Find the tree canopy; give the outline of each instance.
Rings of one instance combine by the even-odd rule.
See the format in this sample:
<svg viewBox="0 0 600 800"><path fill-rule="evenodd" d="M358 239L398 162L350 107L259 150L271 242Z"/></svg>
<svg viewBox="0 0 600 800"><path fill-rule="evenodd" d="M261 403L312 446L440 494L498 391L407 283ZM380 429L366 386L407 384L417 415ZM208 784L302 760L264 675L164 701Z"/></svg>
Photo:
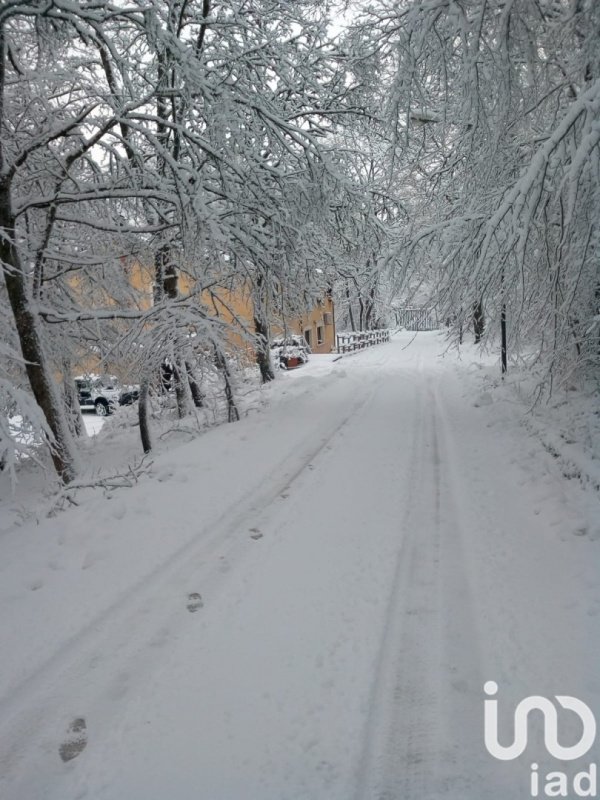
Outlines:
<svg viewBox="0 0 600 800"><path fill-rule="evenodd" d="M7 421L17 407L49 445L57 473L68 482L78 473L78 452L70 386L74 366L90 349L107 359L126 350L145 394L165 360L175 371L180 416L203 396L195 370L202 358L217 366L227 384L227 327L205 303L212 287L244 284L253 295L254 341L263 380L269 380L269 307L279 301L291 310L329 290L335 292L340 323L357 329L391 325L393 307L425 286L429 302L460 331L476 312L486 319L484 341L495 343L502 322L510 354L532 353L543 368L540 385L548 389L572 375L598 379L600 336L600 286L598 268L600 57L600 8L594 0L376 0L368 3L278 2L268 0L5 1L0 9L0 256L4 280L0 298L4 342L0 367L0 458L10 464L16 447ZM154 300L139 300L126 270L141 263L153 274Z"/></svg>

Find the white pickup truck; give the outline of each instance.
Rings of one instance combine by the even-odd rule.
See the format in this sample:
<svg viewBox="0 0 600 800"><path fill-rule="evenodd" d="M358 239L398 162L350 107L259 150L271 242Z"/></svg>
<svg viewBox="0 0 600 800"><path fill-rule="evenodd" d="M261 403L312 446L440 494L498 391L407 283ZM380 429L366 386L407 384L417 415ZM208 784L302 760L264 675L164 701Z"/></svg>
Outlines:
<svg viewBox="0 0 600 800"><path fill-rule="evenodd" d="M117 382L110 379L105 382L100 378L93 376L78 376L74 379L77 388L79 401L80 406L82 410L95 410L96 414L103 416L107 416L119 405L122 389Z"/></svg>

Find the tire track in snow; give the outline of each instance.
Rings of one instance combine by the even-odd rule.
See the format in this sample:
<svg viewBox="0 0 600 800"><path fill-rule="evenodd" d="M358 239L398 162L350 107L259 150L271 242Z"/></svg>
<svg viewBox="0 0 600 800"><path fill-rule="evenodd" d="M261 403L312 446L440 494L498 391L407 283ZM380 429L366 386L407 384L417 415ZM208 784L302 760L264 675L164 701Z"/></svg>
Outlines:
<svg viewBox="0 0 600 800"><path fill-rule="evenodd" d="M417 384L417 397L414 405L415 415L409 458L413 466L405 492L406 510L398 531L403 537L397 558L396 567L387 608L380 650L376 662L376 674L371 688L370 711L364 734L363 754L359 767L356 800L381 800L394 796L395 789L390 782L390 770L400 769L414 776L423 762L417 751L424 752L423 729L416 717L415 703L417 688L401 666L400 660L405 637L409 638L408 646L414 650L407 624L409 618L406 592L415 559L415 531L411 498L417 495L424 476L425 431L423 418L424 412L424 397L422 376L419 371L413 374ZM398 724L395 717L401 708L404 724ZM417 669L417 679L422 679L422 668ZM403 742L398 742L399 734L405 738Z"/></svg>
<svg viewBox="0 0 600 800"><path fill-rule="evenodd" d="M0 784L9 788L11 771L29 756L32 747L53 748L58 732L74 714L86 713L94 698L110 696L111 678L95 684L90 698L90 686L102 663L110 661L110 676L136 673L136 663L147 664L148 653L165 644L168 632L174 632L187 624L184 599L193 573L193 585L204 585L212 577L221 581L225 580L219 556L225 552L227 562L242 558L252 549L246 536L240 537L259 515L263 519L281 502L316 459L326 457L331 444L371 400L381 380L366 386L348 412L324 437L321 431L316 440L309 441L293 470L289 470L289 454L255 486L245 494L238 505L225 511L211 526L212 533L206 537L206 525L197 535L175 551L170 558L118 597L115 602L62 645L59 651L41 665L0 701ZM2 792L3 797L13 797Z"/></svg>
<svg viewBox="0 0 600 800"><path fill-rule="evenodd" d="M442 500L440 561L441 565L441 590L443 615L441 660L439 667L440 704L439 713L438 796L459 797L469 800L480 800L482 787L490 786L489 769L494 766L483 745L483 718L482 688L487 677L482 670L481 635L470 575L470 557L464 534L466 527L461 511L460 498L468 498L474 490L467 483L468 470L465 462L471 455L457 439L452 422L447 413L447 404L435 383L431 382L431 396L435 411L442 470L441 492ZM499 784L496 776L493 784Z"/></svg>
<svg viewBox="0 0 600 800"><path fill-rule="evenodd" d="M465 612L470 602L457 533L460 527L452 499L450 472L459 468L448 445L448 426L432 383L418 366L415 377L419 384L413 437L410 454L413 468L405 495L407 504L400 528L404 538L398 556L372 692L371 709L365 732L355 800L427 800L443 796L452 785L459 785L464 764L457 764L455 741L459 739L454 692L462 693L465 689L463 676L456 674L456 635L459 649L469 646L476 638L469 614ZM459 654L458 663L464 663L464 657Z"/></svg>

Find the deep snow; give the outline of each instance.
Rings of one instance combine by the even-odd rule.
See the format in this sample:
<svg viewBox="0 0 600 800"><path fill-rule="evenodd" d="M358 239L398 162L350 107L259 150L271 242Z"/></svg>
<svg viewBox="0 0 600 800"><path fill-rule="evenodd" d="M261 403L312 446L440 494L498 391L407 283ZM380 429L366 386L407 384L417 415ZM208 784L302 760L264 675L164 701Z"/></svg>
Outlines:
<svg viewBox="0 0 600 800"><path fill-rule="evenodd" d="M510 739L509 717L517 702L527 695L572 694L600 711L598 553L600 534L599 498L592 482L565 478L562 460L541 443L537 422L504 391L483 384L480 358L470 351L459 360L438 334L401 335L388 344L339 360L313 357L308 366L283 375L266 393L266 406L233 425L224 425L158 456L136 486L109 494L83 493L80 507L20 525L6 524L0 538L0 797L4 800L151 800L168 797L178 800L426 800L436 798L512 800L528 797L529 763L552 770L539 725L532 724L528 754L516 762L496 762L483 746L483 683L498 682L504 741ZM577 721L561 716L561 740L577 739ZM557 766L571 775L595 758L593 751L583 762Z"/></svg>

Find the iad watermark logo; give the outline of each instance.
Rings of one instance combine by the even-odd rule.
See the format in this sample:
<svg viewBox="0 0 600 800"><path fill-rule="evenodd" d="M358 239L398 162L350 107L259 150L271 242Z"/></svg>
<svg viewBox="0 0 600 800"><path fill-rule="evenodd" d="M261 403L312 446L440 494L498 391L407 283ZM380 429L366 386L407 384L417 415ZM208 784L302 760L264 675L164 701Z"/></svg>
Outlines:
<svg viewBox="0 0 600 800"><path fill-rule="evenodd" d="M514 713L514 741L505 747L498 742L498 702L495 698L499 686L493 681L488 681L484 686L484 691L488 697L484 702L484 729L485 745L489 753L497 759L505 761L516 759L524 753L528 740L528 719L531 711L542 712L544 727L544 741L546 749L551 756L561 761L570 761L581 758L587 754L593 745L596 737L596 720L590 708L582 701L572 696L558 695L554 698L560 707L577 715L582 725L582 735L577 743L567 746L561 745L558 740L558 712L555 703L546 697L538 696L528 696L518 704ZM562 797L568 798L570 789L576 797L596 797L597 767L593 762L588 769L574 775L571 782L566 772L555 771L542 775L534 762L531 766L530 787L532 796Z"/></svg>

